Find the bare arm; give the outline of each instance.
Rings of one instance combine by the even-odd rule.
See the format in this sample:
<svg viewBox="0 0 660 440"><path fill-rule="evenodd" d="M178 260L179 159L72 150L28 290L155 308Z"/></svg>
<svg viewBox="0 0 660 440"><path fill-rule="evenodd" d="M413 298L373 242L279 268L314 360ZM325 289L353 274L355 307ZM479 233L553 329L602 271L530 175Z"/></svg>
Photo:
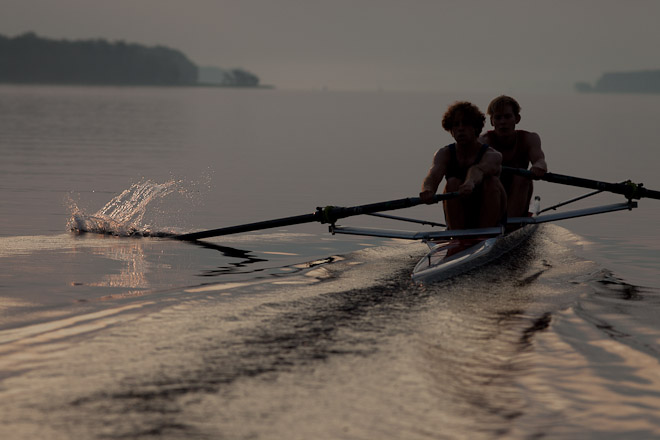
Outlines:
<svg viewBox="0 0 660 440"><path fill-rule="evenodd" d="M482 182L485 176L499 176L501 172L502 156L501 154L492 148L489 148L483 156L480 162L469 168L464 183L459 188L459 193L462 195L467 195L471 194L475 186Z"/></svg>
<svg viewBox="0 0 660 440"><path fill-rule="evenodd" d="M448 148L444 147L436 152L434 156L432 166L423 181L420 196L423 202L429 204L433 203L433 196L435 195L440 184L445 175L450 156Z"/></svg>
<svg viewBox="0 0 660 440"><path fill-rule="evenodd" d="M529 132L526 136L526 143L528 146L528 152L531 164L530 171L537 177L543 176L547 171L547 165L544 153L541 147L541 139L537 133Z"/></svg>

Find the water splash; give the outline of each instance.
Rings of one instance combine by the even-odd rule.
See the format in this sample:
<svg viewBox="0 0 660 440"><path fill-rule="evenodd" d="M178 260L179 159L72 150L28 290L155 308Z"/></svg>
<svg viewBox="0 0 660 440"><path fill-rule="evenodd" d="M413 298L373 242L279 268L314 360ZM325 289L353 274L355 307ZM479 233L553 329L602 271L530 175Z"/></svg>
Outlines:
<svg viewBox="0 0 660 440"><path fill-rule="evenodd" d="M161 230L143 222L144 218L153 202L158 201L175 192L186 195L186 190L182 188L180 180L173 180L163 183L157 183L150 180L144 180L135 184L115 197L96 213L89 215L79 208L73 199L69 198L68 203L72 214L67 225L68 230L79 232L89 232L120 236L140 236L163 237L174 235L176 232L172 230Z"/></svg>

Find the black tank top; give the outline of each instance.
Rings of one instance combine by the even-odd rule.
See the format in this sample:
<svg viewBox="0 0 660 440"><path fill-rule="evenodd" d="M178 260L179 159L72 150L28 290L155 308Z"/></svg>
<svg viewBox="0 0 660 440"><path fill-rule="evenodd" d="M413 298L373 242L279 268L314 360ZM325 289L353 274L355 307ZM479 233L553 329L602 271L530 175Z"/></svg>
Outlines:
<svg viewBox="0 0 660 440"><path fill-rule="evenodd" d="M467 167L462 167L459 162L457 156L456 147L455 143L448 146L450 153L450 159L446 174L446 179L454 177L461 180L465 180L468 170L470 167L479 163L490 146L484 143L478 153L474 163Z"/></svg>
<svg viewBox="0 0 660 440"><path fill-rule="evenodd" d="M527 169L530 162L528 150L520 148L523 131L516 130L514 144L510 147L504 147L497 142L498 139L494 131L487 131L487 137L494 149L502 154L502 165L507 167ZM512 189L514 174L510 173L502 173L500 180L506 190L507 194L511 194Z"/></svg>
<svg viewBox="0 0 660 440"><path fill-rule="evenodd" d="M522 141L521 139L526 132L516 129L514 142L512 146L505 147L498 142L498 138L493 130L487 132L487 139L489 140L489 144L496 150L502 154L502 165L510 167L527 169L530 162L529 153L528 149L521 148Z"/></svg>

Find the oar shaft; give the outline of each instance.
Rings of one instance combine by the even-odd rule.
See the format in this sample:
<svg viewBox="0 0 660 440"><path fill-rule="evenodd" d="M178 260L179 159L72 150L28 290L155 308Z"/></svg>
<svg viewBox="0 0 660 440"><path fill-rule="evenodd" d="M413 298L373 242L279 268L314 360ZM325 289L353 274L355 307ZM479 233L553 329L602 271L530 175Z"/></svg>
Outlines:
<svg viewBox="0 0 660 440"><path fill-rule="evenodd" d="M660 191L647 189L648 188L641 187L640 189L641 193L641 197L643 197L655 199L660 200Z"/></svg>
<svg viewBox="0 0 660 440"><path fill-rule="evenodd" d="M507 167L502 167L503 172L517 174L532 179L573 186L597 190L610 192L623 195L629 199L639 199L643 197L651 198L660 200L660 191L649 190L645 188L640 184L635 184L631 182L623 183L611 183L576 177L558 174L548 172L538 179L531 171L523 169Z"/></svg>
<svg viewBox="0 0 660 440"><path fill-rule="evenodd" d="M286 226L307 223L317 221L317 212L313 213L258 222L228 227L190 233L186 234L176 235L172 238L185 241L193 241L213 237L234 234L259 230Z"/></svg>
<svg viewBox="0 0 660 440"><path fill-rule="evenodd" d="M351 207L346 208L340 207L334 207L318 208L326 210L331 209L331 213L329 219L323 219L322 223L331 223L339 219L353 216L385 211L402 209L416 206L425 203L418 197L406 198ZM452 193L436 194L434 197L434 203L452 198L457 197L458 193Z"/></svg>
<svg viewBox="0 0 660 440"><path fill-rule="evenodd" d="M328 206L324 208L319 208L313 213L264 221L228 227L177 235L171 238L186 241L193 241L213 237L287 226L313 222L328 223L333 223L338 219L365 214L371 214L376 212L394 210L412 207L425 203L418 197L407 198L375 203L351 207L340 207ZM444 194L436 194L434 197L434 202L457 197L459 193L448 193Z"/></svg>

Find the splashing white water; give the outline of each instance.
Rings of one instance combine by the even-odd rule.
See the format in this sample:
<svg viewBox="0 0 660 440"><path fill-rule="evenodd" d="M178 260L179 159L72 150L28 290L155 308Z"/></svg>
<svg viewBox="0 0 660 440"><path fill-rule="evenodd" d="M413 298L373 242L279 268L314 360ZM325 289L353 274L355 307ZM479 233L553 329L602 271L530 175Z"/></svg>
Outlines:
<svg viewBox="0 0 660 440"><path fill-rule="evenodd" d="M172 230L156 230L150 225L144 223L144 218L149 206L156 200L161 200L165 197L175 192L185 195L185 191L181 186L181 181L173 180L160 184L149 180L145 180L135 184L115 197L96 213L89 215L82 211L73 200L69 198L70 209L72 214L67 225L67 229L78 232L91 232L122 236L169 236L176 233Z"/></svg>

